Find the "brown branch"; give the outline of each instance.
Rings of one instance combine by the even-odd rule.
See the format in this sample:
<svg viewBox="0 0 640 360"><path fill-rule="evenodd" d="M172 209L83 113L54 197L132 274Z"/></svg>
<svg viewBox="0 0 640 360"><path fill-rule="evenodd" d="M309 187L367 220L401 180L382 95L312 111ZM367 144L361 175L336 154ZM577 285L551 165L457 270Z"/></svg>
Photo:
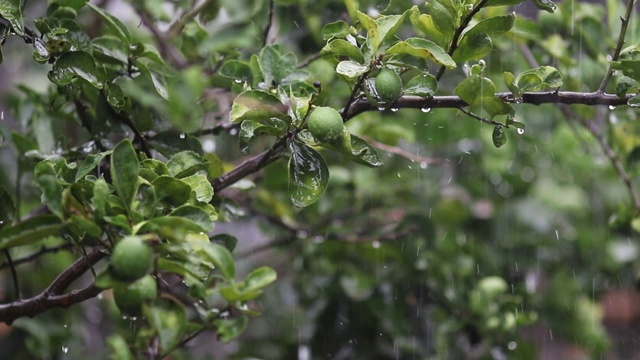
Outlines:
<svg viewBox="0 0 640 360"><path fill-rule="evenodd" d="M628 0L628 2L624 18L621 17L621 22L622 22L619 36L618 41L607 72L600 85L598 89L598 93L603 93L615 71L612 67L614 62L618 60L623 47L625 42L624 40L626 35L628 23L629 23L634 6L635 0Z"/></svg>
<svg viewBox="0 0 640 360"><path fill-rule="evenodd" d="M94 297L98 295L103 289L98 288L93 284L81 289L73 290L65 294L63 293L68 286L83 275L90 268L107 255L98 248L96 248L85 256L78 259L64 271L58 275L48 287L39 294L31 298L18 300L8 304L4 304L0 305L0 322L10 324L16 319L27 316L31 317L51 309L59 307L67 307Z"/></svg>
<svg viewBox="0 0 640 360"><path fill-rule="evenodd" d="M263 47L266 46L269 42L269 33L271 29L274 17L274 0L269 0L269 10L268 14L267 23L263 31Z"/></svg>
<svg viewBox="0 0 640 360"><path fill-rule="evenodd" d="M44 247L40 250L32 254L22 258L18 259L12 261L13 266L17 266L24 263L28 263L43 255L48 253L52 253L56 252L73 247L73 243L66 243L61 245L53 247L48 248ZM0 270L11 266L11 264L7 262L0 264Z"/></svg>
<svg viewBox="0 0 640 360"><path fill-rule="evenodd" d="M405 158L414 162L426 164L432 164L444 166L448 166L449 162L445 159L425 157L417 155L398 147L389 145L382 143L376 141L370 138L363 136L359 136L364 139L371 145L377 149L383 151Z"/></svg>

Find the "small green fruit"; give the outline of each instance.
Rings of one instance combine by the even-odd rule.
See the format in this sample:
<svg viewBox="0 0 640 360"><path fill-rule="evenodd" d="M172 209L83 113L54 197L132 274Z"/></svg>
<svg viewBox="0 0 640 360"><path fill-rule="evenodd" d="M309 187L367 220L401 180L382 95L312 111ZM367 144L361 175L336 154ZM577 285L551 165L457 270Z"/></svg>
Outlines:
<svg viewBox="0 0 640 360"><path fill-rule="evenodd" d="M141 278L127 285L121 285L114 287L113 293L115 302L117 306L123 314L134 316L139 315L142 310L142 305L147 302L153 302L158 296L157 286L155 279L150 275L146 275Z"/></svg>
<svg viewBox="0 0 640 360"><path fill-rule="evenodd" d="M378 75L375 80L375 86L378 96L383 102L387 103L391 103L395 101L401 95L402 91L402 81L400 77L396 72L392 70L387 68L383 68Z"/></svg>
<svg viewBox="0 0 640 360"><path fill-rule="evenodd" d="M330 143L338 139L342 134L344 125L342 118L336 110L330 107L315 107L309 116L308 122L309 130L315 139L321 142Z"/></svg>
<svg viewBox="0 0 640 360"><path fill-rule="evenodd" d="M129 236L122 239L115 247L111 257L111 265L115 274L122 279L127 280L135 280L140 278L149 273L153 265L154 257L153 249L141 238L137 236Z"/></svg>

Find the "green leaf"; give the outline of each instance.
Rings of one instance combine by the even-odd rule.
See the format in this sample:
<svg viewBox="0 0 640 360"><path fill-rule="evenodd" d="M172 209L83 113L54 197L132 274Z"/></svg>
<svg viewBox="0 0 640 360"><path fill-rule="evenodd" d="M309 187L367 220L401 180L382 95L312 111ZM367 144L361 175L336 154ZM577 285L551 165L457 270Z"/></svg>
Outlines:
<svg viewBox="0 0 640 360"><path fill-rule="evenodd" d="M485 6L490 7L495 6L514 5L519 4L527 0L488 0Z"/></svg>
<svg viewBox="0 0 640 360"><path fill-rule="evenodd" d="M154 69L148 67L144 63L137 59L135 61L136 68L137 67L143 75L150 79L156 91L160 96L166 100L169 100L169 94L167 81L163 75Z"/></svg>
<svg viewBox="0 0 640 360"><path fill-rule="evenodd" d="M277 118L272 118L259 122L251 120L244 120L241 125L241 129L239 135L239 144L242 152L247 153L249 150L250 143L259 135L264 135L281 136L286 132L288 125L283 121Z"/></svg>
<svg viewBox="0 0 640 360"><path fill-rule="evenodd" d="M537 91L541 89L543 85L542 81L538 75L534 72L524 72L517 77L516 81L516 85L522 93L527 92Z"/></svg>
<svg viewBox="0 0 640 360"><path fill-rule="evenodd" d="M485 111L492 116L499 115L507 115L513 111L512 107L508 104L503 102L500 98L496 97L487 97L482 99L482 106Z"/></svg>
<svg viewBox="0 0 640 360"><path fill-rule="evenodd" d="M219 336L221 342L228 342L241 335L245 330L248 324L248 317L244 315L237 318L231 319L218 319L214 321L214 325L216 326L216 330Z"/></svg>
<svg viewBox="0 0 640 360"><path fill-rule="evenodd" d="M183 178L194 174L199 171L206 170L209 164L205 157L198 154L192 151L183 151L174 155L168 160L166 164L171 174L177 178Z"/></svg>
<svg viewBox="0 0 640 360"><path fill-rule="evenodd" d="M75 224L87 234L93 237L97 238L101 235L103 231L101 227L91 220L82 216L72 215L70 220Z"/></svg>
<svg viewBox="0 0 640 360"><path fill-rule="evenodd" d="M297 140L290 140L288 144L291 154L289 162L289 197L293 204L298 207L305 207L310 205L317 201L323 194L328 184L329 176L329 172L325 160L318 152L307 145Z"/></svg>
<svg viewBox="0 0 640 360"><path fill-rule="evenodd" d="M110 170L114 188L116 192L123 202L128 212L135 195L138 185L139 165L137 155L129 139L125 139L116 145L111 155Z"/></svg>
<svg viewBox="0 0 640 360"><path fill-rule="evenodd" d="M453 54L453 59L457 62L463 62L471 60L479 60L489 55L494 47L490 37L485 34L475 35L465 36L461 41L457 49Z"/></svg>
<svg viewBox="0 0 640 360"><path fill-rule="evenodd" d="M400 41L396 43L388 49L387 48L386 54L407 54L409 55L427 59L438 64L444 65L449 68L455 68L457 63L447 54L445 50L432 41L420 38L409 38L404 41Z"/></svg>
<svg viewBox="0 0 640 360"><path fill-rule="evenodd" d="M503 74L503 78L506 85L508 89L512 92L514 97L516 98L520 97L521 92L520 91L520 90L516 84L516 80L514 75L510 72L504 72Z"/></svg>
<svg viewBox="0 0 640 360"><path fill-rule="evenodd" d="M14 217L15 211L15 204L13 199L5 187L0 185L0 204L3 204L0 207L0 229L10 225Z"/></svg>
<svg viewBox="0 0 640 360"><path fill-rule="evenodd" d="M148 143L150 144L159 152L164 156L168 158L182 151L191 151L204 156L204 152L201 144L197 137L187 134L174 131L164 131L166 132L161 132L154 136L148 139Z"/></svg>
<svg viewBox="0 0 640 360"><path fill-rule="evenodd" d="M637 89L638 87L638 82L635 80L631 78L626 76L623 76L618 79L618 81L616 85L616 95L621 98L625 97L628 92L633 89Z"/></svg>
<svg viewBox="0 0 640 360"><path fill-rule="evenodd" d="M214 194L214 190L206 176L200 174L196 174L181 179L182 181L190 186L192 191L195 195L196 200L202 202L209 203L212 199Z"/></svg>
<svg viewBox="0 0 640 360"><path fill-rule="evenodd" d="M369 67L361 64L352 60L346 60L340 62L336 67L336 72L349 78L356 78L361 76L366 73L369 69Z"/></svg>
<svg viewBox="0 0 640 360"><path fill-rule="evenodd" d="M250 67L247 62L233 59L228 61L223 64L219 71L219 75L229 78L233 80L237 83L247 83L252 84L253 80L253 75Z"/></svg>
<svg viewBox="0 0 640 360"><path fill-rule="evenodd" d="M479 105L484 98L490 97L494 97L495 93L495 86L491 80L485 77L481 77L476 75L467 78L456 87L455 92L462 100L472 106Z"/></svg>
<svg viewBox="0 0 640 360"><path fill-rule="evenodd" d="M349 25L344 21L340 20L338 21L329 23L324 26L322 30L322 36L323 40L327 41L336 38L343 38L350 35Z"/></svg>
<svg viewBox="0 0 640 360"><path fill-rule="evenodd" d="M291 74L296 70L297 59L295 55L289 52L285 53L280 53L280 46L276 45L266 45L261 51L259 57L260 65L266 86L271 86L273 83L280 84Z"/></svg>
<svg viewBox="0 0 640 360"><path fill-rule="evenodd" d="M501 16L497 16L481 20L481 21L476 24L463 34L463 36L481 35L484 34L491 36L498 35L509 31L513 26L515 22L515 13L510 13L512 14Z"/></svg>
<svg viewBox="0 0 640 360"><path fill-rule="evenodd" d="M207 232L213 230L214 224L209 215L205 211L198 207L190 205L186 205L178 208L173 211L169 214L171 216L185 218L190 220L202 227Z"/></svg>
<svg viewBox="0 0 640 360"><path fill-rule="evenodd" d="M155 159L145 159L140 162L140 176L146 180L150 182L154 180L159 176L164 175L170 175L169 170L165 163Z"/></svg>
<svg viewBox="0 0 640 360"><path fill-rule="evenodd" d="M495 147L498 148L506 144L507 140L506 135L504 132L504 130L503 126L499 125L498 125L494 127L492 134L492 140Z"/></svg>
<svg viewBox="0 0 640 360"><path fill-rule="evenodd" d="M560 88L563 84L562 76L556 68L549 66L542 66L536 69L535 70L535 74L539 76L543 84L551 88Z"/></svg>
<svg viewBox="0 0 640 360"><path fill-rule="evenodd" d="M218 234L213 236L210 240L213 242L221 245L228 249L232 253L236 247L238 240L236 237L229 234Z"/></svg>
<svg viewBox="0 0 640 360"><path fill-rule="evenodd" d="M550 13L553 13L556 9L557 7L554 2L553 2L549 0L533 0L534 3L539 9L544 10Z"/></svg>
<svg viewBox="0 0 640 360"><path fill-rule="evenodd" d="M423 97L428 98L434 95L438 88L438 82L434 76L430 74L423 74L415 77L405 84L403 90L403 94L408 95L414 95Z"/></svg>
<svg viewBox="0 0 640 360"><path fill-rule="evenodd" d="M48 75L49 79L54 83L58 85L68 85L74 78L78 77L83 79L90 83L94 87L99 89L103 87L102 83L99 82L95 74L95 64L93 58L89 53L82 51L69 51L71 52L66 52L57 59Z"/></svg>
<svg viewBox="0 0 640 360"><path fill-rule="evenodd" d="M61 219L63 218L62 201L62 185L58 180L54 162L50 160L44 160L37 164L34 170L34 181L36 185L42 192L41 201L44 204L48 207L50 211Z"/></svg>
<svg viewBox="0 0 640 360"><path fill-rule="evenodd" d="M419 10L417 6L411 7L410 20L412 24L415 29L424 33L435 41L438 45L443 46L448 46L449 39L438 29L431 15L427 14L420 14Z"/></svg>
<svg viewBox="0 0 640 360"><path fill-rule="evenodd" d="M180 206L188 202L192 190L188 184L180 180L170 176L163 176L156 177L151 183L154 189L156 201L160 202L163 201L172 206Z"/></svg>
<svg viewBox="0 0 640 360"><path fill-rule="evenodd" d="M24 28L24 24L21 5L23 1L17 0L0 0L0 16L9 21L14 32L20 36L25 36Z"/></svg>
<svg viewBox="0 0 640 360"><path fill-rule="evenodd" d="M337 63L346 57L347 58L359 64L364 63L364 56L361 50L346 40L342 39L334 39L330 41L322 48L320 53L323 59L331 60Z"/></svg>
<svg viewBox="0 0 640 360"><path fill-rule="evenodd" d="M107 151L96 154L88 154L78 168L75 179L77 181L83 178L93 170L104 158L112 153L112 150Z"/></svg>
<svg viewBox="0 0 640 360"><path fill-rule="evenodd" d="M248 90L238 95L234 100L230 114L230 121L233 123L239 123L246 119L259 121L264 119L268 119L272 117L282 118L285 114L286 109L280 100L275 96L267 92L259 90Z"/></svg>
<svg viewBox="0 0 640 360"><path fill-rule="evenodd" d="M160 348L165 351L171 350L179 344L187 329L187 316L185 308L180 304L172 300L163 298L163 299L154 304L149 306L143 305L143 311L149 323L158 335L160 342Z"/></svg>
<svg viewBox="0 0 640 360"><path fill-rule="evenodd" d="M242 283L243 283L243 291L256 291L261 290L265 287L274 282L277 278L276 271L269 267L263 266L250 272Z"/></svg>
<svg viewBox="0 0 640 360"><path fill-rule="evenodd" d="M104 21L107 25L127 46L133 43L133 38L129 30L118 18L114 16L102 9L90 3L86 4L97 13Z"/></svg>
<svg viewBox="0 0 640 360"><path fill-rule="evenodd" d="M166 215L168 216L157 217L138 224L136 226L135 233L155 233L173 242L179 243L184 242L188 235L191 233L199 234L208 231L199 224L188 218L172 216Z"/></svg>
<svg viewBox="0 0 640 360"><path fill-rule="evenodd" d="M449 13L441 4L433 2L426 2L426 13L430 15L433 23L440 33L442 33L444 37L446 43L450 42L453 37L454 32L455 28L455 21Z"/></svg>
<svg viewBox="0 0 640 360"><path fill-rule="evenodd" d="M94 215L97 220L101 220L105 215L107 210L108 198L111 193L109 186L103 178L100 178L95 181L93 188L93 197L91 200L92 205L94 209Z"/></svg>
<svg viewBox="0 0 640 360"><path fill-rule="evenodd" d="M382 160L379 156L376 149L363 139L355 135L351 134L351 138L352 156L353 160L357 162L365 165L371 167L380 167L384 165Z"/></svg>
<svg viewBox="0 0 640 360"><path fill-rule="evenodd" d="M108 337L106 342L109 348L110 359L129 360L134 360L135 358L131 352L125 339L122 335L118 334L113 334Z"/></svg>
<svg viewBox="0 0 640 360"><path fill-rule="evenodd" d="M210 243L202 248L203 256L213 263L215 267L219 270L223 277L228 281L232 281L235 277L235 264L232 256L230 251L225 247L221 245L213 243Z"/></svg>
<svg viewBox="0 0 640 360"><path fill-rule="evenodd" d="M640 107L640 94L637 94L627 101L628 105L632 107Z"/></svg>
<svg viewBox="0 0 640 360"><path fill-rule="evenodd" d="M51 215L36 216L10 227L3 227L0 231L0 250L20 246L36 243L50 236L55 235L65 226L57 216Z"/></svg>

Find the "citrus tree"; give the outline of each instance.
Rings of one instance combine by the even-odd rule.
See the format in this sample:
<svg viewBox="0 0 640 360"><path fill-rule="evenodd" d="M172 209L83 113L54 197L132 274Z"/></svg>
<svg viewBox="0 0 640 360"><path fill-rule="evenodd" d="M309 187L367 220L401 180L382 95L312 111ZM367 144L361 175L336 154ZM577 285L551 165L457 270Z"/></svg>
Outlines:
<svg viewBox="0 0 640 360"><path fill-rule="evenodd" d="M640 142L638 118L640 67L639 26L633 0L593 3L509 0L363 1L347 0L121 1L49 0L45 6L16 0L0 0L0 61L21 63L37 81L24 81L12 88L2 104L2 171L0 178L0 249L3 253L0 321L5 322L2 357L151 359L222 356L276 358L535 358L539 348L525 334L541 330L591 356L602 356L610 347L597 298L609 289L635 286L640 205L635 178ZM260 230L244 237L240 230Z"/></svg>

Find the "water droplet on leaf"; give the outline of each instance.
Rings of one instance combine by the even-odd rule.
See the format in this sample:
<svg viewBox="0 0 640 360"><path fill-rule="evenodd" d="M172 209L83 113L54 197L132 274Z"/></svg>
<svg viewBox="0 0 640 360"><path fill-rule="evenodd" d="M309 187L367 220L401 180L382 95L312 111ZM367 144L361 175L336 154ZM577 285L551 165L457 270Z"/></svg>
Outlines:
<svg viewBox="0 0 640 360"><path fill-rule="evenodd" d="M609 105L609 109L611 110L615 110L616 108L617 107L613 105Z"/></svg>
<svg viewBox="0 0 640 360"><path fill-rule="evenodd" d="M521 135L524 134L525 130L521 128L517 128L517 133Z"/></svg>
<svg viewBox="0 0 640 360"><path fill-rule="evenodd" d="M421 108L421 112L425 113L429 113L431 110L431 108L427 107L423 107L425 108Z"/></svg>

